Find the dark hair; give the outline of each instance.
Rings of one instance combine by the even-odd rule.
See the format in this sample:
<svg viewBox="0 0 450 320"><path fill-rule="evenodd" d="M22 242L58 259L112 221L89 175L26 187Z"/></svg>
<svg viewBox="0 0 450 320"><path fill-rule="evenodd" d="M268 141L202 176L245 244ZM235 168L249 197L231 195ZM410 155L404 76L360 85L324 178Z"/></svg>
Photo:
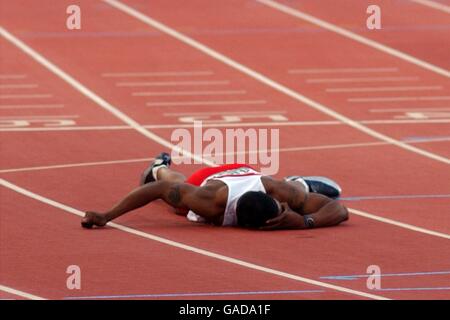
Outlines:
<svg viewBox="0 0 450 320"><path fill-rule="evenodd" d="M274 199L263 192L250 191L243 194L240 198L237 203L236 211L237 217L237 222L239 226L250 228L257 228L264 225L266 221L277 216L279 212L279 207Z"/></svg>

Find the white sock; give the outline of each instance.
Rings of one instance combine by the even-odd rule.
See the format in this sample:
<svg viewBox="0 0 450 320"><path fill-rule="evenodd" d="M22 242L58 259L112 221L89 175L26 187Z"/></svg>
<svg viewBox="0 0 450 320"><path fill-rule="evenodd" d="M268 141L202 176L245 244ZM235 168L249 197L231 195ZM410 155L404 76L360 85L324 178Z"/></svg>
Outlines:
<svg viewBox="0 0 450 320"><path fill-rule="evenodd" d="M308 185L304 179L300 177L297 177L295 178L287 181L293 181L301 183L305 188L306 193L307 192L310 192L309 186Z"/></svg>
<svg viewBox="0 0 450 320"><path fill-rule="evenodd" d="M163 168L167 168L167 166L163 164L158 166L157 166L152 169L152 174L156 182L158 180L157 176L157 172L159 169L165 167Z"/></svg>

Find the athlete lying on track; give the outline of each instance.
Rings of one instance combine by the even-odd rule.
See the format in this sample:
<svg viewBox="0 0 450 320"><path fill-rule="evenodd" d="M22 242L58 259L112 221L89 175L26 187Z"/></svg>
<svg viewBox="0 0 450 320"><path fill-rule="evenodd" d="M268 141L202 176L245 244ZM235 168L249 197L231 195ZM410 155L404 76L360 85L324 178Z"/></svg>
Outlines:
<svg viewBox="0 0 450 320"><path fill-rule="evenodd" d="M83 227L88 228L95 226L102 227L108 222L130 211L141 207L157 199L161 199L174 208L177 214L187 215L188 219L192 221L211 223L218 226L238 226L248 228L258 228L263 230L286 229L301 229L334 226L348 219L348 212L346 208L333 198L337 198L340 194L341 190L338 185L329 179L322 177L306 177L292 176L280 181L268 176L264 176L247 165L235 164L201 169L196 172L187 180L184 175L169 168L171 163L171 159L168 153L160 153L150 167L145 170L141 178L141 185L129 194L120 202L110 210L104 213L87 212L81 223Z"/></svg>

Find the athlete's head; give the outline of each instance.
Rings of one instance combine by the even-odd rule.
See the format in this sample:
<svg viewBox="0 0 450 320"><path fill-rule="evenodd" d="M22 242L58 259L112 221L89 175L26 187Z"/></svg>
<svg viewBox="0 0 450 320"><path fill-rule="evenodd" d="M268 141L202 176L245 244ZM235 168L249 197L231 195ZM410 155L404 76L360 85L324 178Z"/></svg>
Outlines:
<svg viewBox="0 0 450 320"><path fill-rule="evenodd" d="M280 213L280 206L274 199L263 192L250 191L243 194L238 200L236 210L238 225L247 228L257 228L263 226L266 222L266 221L275 217Z"/></svg>

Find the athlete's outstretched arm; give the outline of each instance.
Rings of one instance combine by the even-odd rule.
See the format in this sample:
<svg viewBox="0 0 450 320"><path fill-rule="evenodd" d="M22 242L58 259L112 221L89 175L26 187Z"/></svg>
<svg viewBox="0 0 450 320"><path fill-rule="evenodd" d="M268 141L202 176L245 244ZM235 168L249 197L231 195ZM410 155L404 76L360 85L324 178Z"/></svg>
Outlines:
<svg viewBox="0 0 450 320"><path fill-rule="evenodd" d="M99 226L103 226L108 222L128 212L144 206L157 199L161 199L170 205L175 208L185 207L190 209L195 202L207 200L203 191L198 192L198 188L192 185L184 183L175 183L161 180L143 185L137 188L131 192L117 204L112 208L106 212L102 213L87 211L85 216L82 221L82 226L86 228L90 228L94 225Z"/></svg>

